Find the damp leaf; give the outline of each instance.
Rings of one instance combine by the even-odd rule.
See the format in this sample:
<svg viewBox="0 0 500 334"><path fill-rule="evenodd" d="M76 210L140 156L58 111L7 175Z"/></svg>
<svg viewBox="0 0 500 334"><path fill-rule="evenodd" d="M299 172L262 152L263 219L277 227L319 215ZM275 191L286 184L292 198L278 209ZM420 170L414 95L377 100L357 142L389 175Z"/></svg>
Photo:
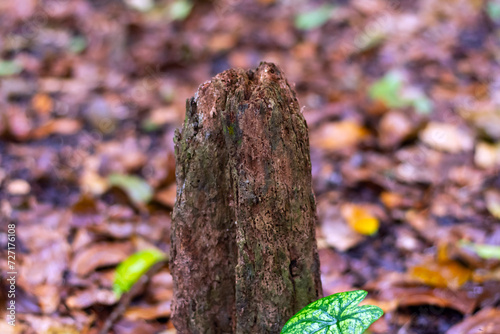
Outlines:
<svg viewBox="0 0 500 334"><path fill-rule="evenodd" d="M378 306L370 305L357 306L366 297L367 292L363 290L356 290L354 291L342 292L323 298L308 305L291 318L285 325L280 334L310 334L314 333L331 334L362 334L369 326L383 315L383 311Z"/></svg>
<svg viewBox="0 0 500 334"><path fill-rule="evenodd" d="M138 281L140 277L148 271L151 266L167 258L166 254L156 249L148 249L137 252L133 254L118 265L115 273L115 277L113 287L113 291L119 296L126 292L128 292L134 284Z"/></svg>

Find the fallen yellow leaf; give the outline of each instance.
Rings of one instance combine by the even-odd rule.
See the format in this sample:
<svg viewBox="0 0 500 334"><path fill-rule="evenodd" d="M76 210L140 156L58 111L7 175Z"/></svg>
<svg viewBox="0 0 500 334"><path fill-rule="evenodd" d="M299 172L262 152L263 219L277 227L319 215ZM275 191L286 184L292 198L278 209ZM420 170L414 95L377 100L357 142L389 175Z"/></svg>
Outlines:
<svg viewBox="0 0 500 334"><path fill-rule="evenodd" d="M313 133L311 139L311 145L322 149L331 150L339 150L348 147L352 147L356 145L367 137L369 133L365 128L353 121L345 120L326 124L319 129L319 131Z"/></svg>
<svg viewBox="0 0 500 334"><path fill-rule="evenodd" d="M424 263L410 268L409 274L416 279L430 286L457 289L472 278L472 272L470 269L466 268L454 261L449 261L444 263L434 263L436 262Z"/></svg>
<svg viewBox="0 0 500 334"><path fill-rule="evenodd" d="M378 230L379 226L379 222L377 218L370 213L367 209L362 206L354 204L346 204L341 207L341 213L343 217L347 222L352 229L358 233L365 235L371 235L375 234Z"/></svg>

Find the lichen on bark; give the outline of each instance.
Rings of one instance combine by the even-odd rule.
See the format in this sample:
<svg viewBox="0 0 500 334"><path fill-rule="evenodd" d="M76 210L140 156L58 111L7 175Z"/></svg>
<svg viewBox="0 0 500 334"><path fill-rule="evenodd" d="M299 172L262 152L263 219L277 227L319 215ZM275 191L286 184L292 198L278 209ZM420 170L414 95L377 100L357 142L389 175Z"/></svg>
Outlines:
<svg viewBox="0 0 500 334"><path fill-rule="evenodd" d="M303 307L322 296L315 236L316 208L311 182L308 130L294 91L290 87L281 69L271 63L262 63L255 71L248 71L232 69L219 74L200 86L195 96L187 101L185 122L182 130L175 135L177 195L173 218L171 269L174 280L173 322L180 333L278 333L289 318Z"/></svg>

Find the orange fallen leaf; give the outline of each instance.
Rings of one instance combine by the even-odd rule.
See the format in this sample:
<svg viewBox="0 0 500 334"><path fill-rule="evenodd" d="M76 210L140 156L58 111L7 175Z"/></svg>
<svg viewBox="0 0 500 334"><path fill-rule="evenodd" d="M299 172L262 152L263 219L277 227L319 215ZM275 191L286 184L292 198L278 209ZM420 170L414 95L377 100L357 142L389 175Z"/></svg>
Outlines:
<svg viewBox="0 0 500 334"><path fill-rule="evenodd" d="M45 115L51 112L52 111L54 106L53 101L49 95L41 93L39 93L34 96L33 97L31 103L33 108L37 113L41 115Z"/></svg>
<svg viewBox="0 0 500 334"><path fill-rule="evenodd" d="M346 221L353 230L361 234L366 235L372 235L378 231L379 226L379 222L377 218L370 213L367 209L362 206L354 204L346 204L341 207L341 214Z"/></svg>
<svg viewBox="0 0 500 334"><path fill-rule="evenodd" d="M395 208L399 206L403 203L403 199L401 195L393 192L382 192L380 196L380 199L385 206L390 209L391 209Z"/></svg>
<svg viewBox="0 0 500 334"><path fill-rule="evenodd" d="M311 145L320 148L330 150L337 150L348 147L354 146L366 138L369 132L366 129L355 122L350 120L346 120L338 122L330 123L323 126L317 131L312 133L311 138Z"/></svg>
<svg viewBox="0 0 500 334"><path fill-rule="evenodd" d="M466 268L454 261L446 261L448 262L441 263L429 262L414 266L409 270L409 274L414 278L430 286L446 288L457 289L470 280L472 276L472 272L470 269Z"/></svg>

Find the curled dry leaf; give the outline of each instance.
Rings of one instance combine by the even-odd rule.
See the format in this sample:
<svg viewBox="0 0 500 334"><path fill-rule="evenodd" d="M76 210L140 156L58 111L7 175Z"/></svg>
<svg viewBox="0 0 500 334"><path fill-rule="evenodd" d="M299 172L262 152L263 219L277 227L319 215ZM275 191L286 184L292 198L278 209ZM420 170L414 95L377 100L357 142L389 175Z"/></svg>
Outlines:
<svg viewBox="0 0 500 334"><path fill-rule="evenodd" d="M425 305L431 305L443 308L450 308L455 309L465 314L469 314L472 313L476 306L476 299L472 297L465 291L454 291L447 289L434 288L421 286L419 287L410 286L406 287L394 286L388 286L379 294L378 298L387 303L389 303L387 306L391 308L386 311L394 310L398 307L416 306ZM400 284L403 282L399 282L396 284Z"/></svg>
<svg viewBox="0 0 500 334"><path fill-rule="evenodd" d="M121 243L103 243L92 245L88 248L84 249L77 253L72 262L70 267L72 272L76 273L79 276L86 276L97 268L114 265L126 259L132 252L132 246L130 242L125 242Z"/></svg>

